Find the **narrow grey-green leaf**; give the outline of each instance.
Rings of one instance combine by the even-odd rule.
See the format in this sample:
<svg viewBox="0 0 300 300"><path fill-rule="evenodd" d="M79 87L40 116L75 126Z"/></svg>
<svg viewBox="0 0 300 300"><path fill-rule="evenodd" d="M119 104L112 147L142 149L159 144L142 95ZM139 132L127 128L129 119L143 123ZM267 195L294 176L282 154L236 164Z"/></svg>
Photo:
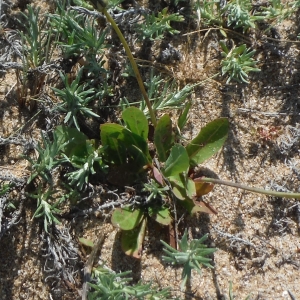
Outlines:
<svg viewBox="0 0 300 300"><path fill-rule="evenodd" d="M179 130L183 130L182 129L185 125L188 119L188 113L191 107L191 101L189 101L185 106L184 110L183 110L178 119L178 126Z"/></svg>

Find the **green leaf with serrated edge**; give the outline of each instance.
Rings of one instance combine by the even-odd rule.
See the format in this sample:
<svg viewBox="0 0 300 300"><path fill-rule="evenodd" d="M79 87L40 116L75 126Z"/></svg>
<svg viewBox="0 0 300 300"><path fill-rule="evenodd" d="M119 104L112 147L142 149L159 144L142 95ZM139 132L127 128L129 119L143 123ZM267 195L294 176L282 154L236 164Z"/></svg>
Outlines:
<svg viewBox="0 0 300 300"><path fill-rule="evenodd" d="M144 240L146 229L147 220L145 217L137 228L132 229L134 230L122 231L121 236L121 246L123 251L128 255L136 258L139 259L141 258L142 250L142 245Z"/></svg>
<svg viewBox="0 0 300 300"><path fill-rule="evenodd" d="M166 114L160 118L155 129L154 136L154 143L157 151L158 157L160 162L165 162L167 159L168 152L171 148L173 144L172 122L169 115Z"/></svg>
<svg viewBox="0 0 300 300"><path fill-rule="evenodd" d="M144 114L141 110L135 107L129 107L122 112L122 117L128 129L132 132L140 136L146 141L147 141L148 137L148 128L149 128L147 119Z"/></svg>
<svg viewBox="0 0 300 300"><path fill-rule="evenodd" d="M83 238L79 238L79 241L82 245L93 248L94 246L94 244L91 240Z"/></svg>
<svg viewBox="0 0 300 300"><path fill-rule="evenodd" d="M185 171L189 168L189 158L187 152L183 146L179 144L177 144L172 147L171 152L165 164L164 173L165 177L174 176Z"/></svg>
<svg viewBox="0 0 300 300"><path fill-rule="evenodd" d="M154 220L163 225L169 225L172 221L169 210L167 207L163 207L156 206L152 207L149 207L148 210L149 216L153 218Z"/></svg>
<svg viewBox="0 0 300 300"><path fill-rule="evenodd" d="M188 113L190 109L192 104L190 100L185 106L184 110L183 110L178 119L177 125L178 125L179 130L183 130L182 129L185 125L188 119Z"/></svg>
<svg viewBox="0 0 300 300"><path fill-rule="evenodd" d="M143 216L143 212L139 209L131 210L133 209L129 207L125 207L123 208L116 208L113 213L111 219L112 224L116 227L120 228L123 230L131 230L138 226L141 221Z"/></svg>
<svg viewBox="0 0 300 300"><path fill-rule="evenodd" d="M209 123L204 127L202 128L200 132L186 147L187 152L193 164L197 165L202 163L208 159L216 153L223 145L227 137L229 128L229 122L227 118L219 118Z"/></svg>
<svg viewBox="0 0 300 300"><path fill-rule="evenodd" d="M59 145L60 144L63 144L67 142L70 142L62 149L65 154L69 157L71 153L74 149L74 147L79 146L81 143L84 147L87 139L88 140L87 136L75 128L65 127L67 126L58 125L60 126L57 126L54 132L54 136L55 134Z"/></svg>

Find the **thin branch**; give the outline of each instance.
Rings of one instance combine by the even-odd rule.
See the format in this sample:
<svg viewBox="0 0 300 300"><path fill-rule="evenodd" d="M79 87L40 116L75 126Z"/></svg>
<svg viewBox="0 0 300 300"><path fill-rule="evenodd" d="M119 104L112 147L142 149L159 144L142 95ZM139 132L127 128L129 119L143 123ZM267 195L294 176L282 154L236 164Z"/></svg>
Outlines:
<svg viewBox="0 0 300 300"><path fill-rule="evenodd" d="M258 188L255 188L244 185L237 183L230 182L212 178L202 177L203 178L198 178L196 179L200 182L206 182L223 185L234 187L240 189L246 190L255 193L262 194L276 197L291 198L293 198L300 199L300 193L292 193L280 192Z"/></svg>
<svg viewBox="0 0 300 300"><path fill-rule="evenodd" d="M99 236L97 241L93 248L91 253L89 256L84 268L84 275L82 291L82 300L86 300L89 288L88 284L90 281L92 269L97 255L100 251L100 249L103 243L106 236L103 232L100 232L100 236Z"/></svg>

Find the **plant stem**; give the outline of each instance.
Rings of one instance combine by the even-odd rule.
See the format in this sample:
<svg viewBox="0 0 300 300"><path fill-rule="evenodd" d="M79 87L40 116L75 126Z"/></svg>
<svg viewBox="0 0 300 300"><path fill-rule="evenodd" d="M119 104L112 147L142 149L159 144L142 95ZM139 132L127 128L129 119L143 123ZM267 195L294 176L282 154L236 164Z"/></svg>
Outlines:
<svg viewBox="0 0 300 300"><path fill-rule="evenodd" d="M91 2L95 8L99 11L104 14L107 19L111 24L113 28L117 34L123 46L130 61L141 91L144 98L149 111L150 117L153 125L155 128L157 123L156 119L155 114L150 101L148 95L146 91L139 71L138 68L131 51L123 35L118 26L115 22L114 20L108 12L106 8L105 9L106 4L101 1L94 3L92 3L96 1L91 1Z"/></svg>
<svg viewBox="0 0 300 300"><path fill-rule="evenodd" d="M300 193L294 193L278 192L270 190L260 189L262 188L256 188L250 187L236 183L221 180L212 178L202 177L204 178L197 178L197 181L207 182L211 183L224 185L242 189L252 192L262 194L278 197L293 198L300 199Z"/></svg>

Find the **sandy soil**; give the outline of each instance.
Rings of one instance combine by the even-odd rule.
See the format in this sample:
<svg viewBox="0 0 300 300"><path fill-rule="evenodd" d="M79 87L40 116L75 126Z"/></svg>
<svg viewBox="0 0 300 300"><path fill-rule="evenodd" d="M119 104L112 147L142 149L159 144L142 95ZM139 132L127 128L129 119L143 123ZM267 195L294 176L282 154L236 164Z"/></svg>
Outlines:
<svg viewBox="0 0 300 300"><path fill-rule="evenodd" d="M152 281L162 287L171 287L173 294L181 299L228 299L229 284L232 280L235 299L245 299L249 294L251 299L300 299L299 275L300 261L300 202L294 199L284 199L254 194L223 186L215 186L214 191L203 198L219 212L216 216L200 214L193 217L185 215L180 226L181 230L188 228L190 238L198 238L209 232L209 245L218 249L213 256L214 269L203 269L202 274L193 273L190 289L184 292L180 291L181 269L169 266L161 261L162 249L159 239L167 240L169 230L150 222L141 261L123 255L121 250L118 231L110 224L109 211L69 219L63 219L57 230L63 238L62 244L66 246L69 260L59 261L60 265L53 265L49 245L55 248L55 242L47 240L41 221L32 218L36 207L35 201L26 196L24 188L29 172L29 163L21 157L23 145L11 143L7 145L0 144L0 173L2 177L12 175L20 179L20 186L10 194L10 199L23 205L16 224L1 237L0 256L0 299L80 299L83 267L90 251L79 244L78 237L84 237L96 241L100 232L105 232L106 236L99 258L115 271L132 270L134 280ZM296 40L299 20L295 18L275 26L280 38L275 38L260 31L250 34L251 41L257 51L256 58L262 71L251 75L249 84L225 84L225 80L219 76L197 87L192 95L193 107L184 136L190 140L208 122L220 117L228 117L230 121L230 131L228 139L222 150L204 165L223 179L278 191L299 191L300 162L299 155L300 71L299 44L285 40ZM219 36L215 30L189 34L190 29L171 39L171 43L179 50L182 56L181 61L164 67L182 84L199 82L220 71L220 49L218 45ZM43 122L44 112L39 116L26 105L22 109L17 103L15 83L16 79L15 72L8 70L2 77L0 88L0 137L4 139L10 136L28 140L40 139L40 129L45 129ZM88 202L84 208L115 200L113 196L99 192L99 196ZM13 213L5 213L1 225L13 218ZM16 2L11 14L16 14L21 4ZM72 270L73 278L64 276L68 270ZM237 42L241 42L239 37L229 34Z"/></svg>

